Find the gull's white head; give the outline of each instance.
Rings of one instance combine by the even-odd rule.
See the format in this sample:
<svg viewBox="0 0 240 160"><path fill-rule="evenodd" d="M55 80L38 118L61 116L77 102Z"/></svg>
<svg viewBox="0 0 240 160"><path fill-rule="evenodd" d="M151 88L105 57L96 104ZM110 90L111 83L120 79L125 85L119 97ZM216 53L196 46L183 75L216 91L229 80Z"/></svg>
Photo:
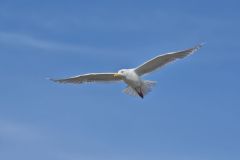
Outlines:
<svg viewBox="0 0 240 160"><path fill-rule="evenodd" d="M122 69L117 72L119 73L114 74L114 77L121 77L122 78L127 76L128 72L128 70L126 69Z"/></svg>

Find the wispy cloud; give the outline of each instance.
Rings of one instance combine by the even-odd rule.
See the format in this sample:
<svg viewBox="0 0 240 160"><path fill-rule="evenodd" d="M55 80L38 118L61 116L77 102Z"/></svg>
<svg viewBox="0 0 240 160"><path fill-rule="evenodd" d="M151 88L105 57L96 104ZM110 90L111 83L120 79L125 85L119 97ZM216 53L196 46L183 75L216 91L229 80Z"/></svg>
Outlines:
<svg viewBox="0 0 240 160"><path fill-rule="evenodd" d="M70 53L89 54L89 53L93 54L97 54L112 53L113 51L114 50L101 48L92 47L81 45L75 45L59 42L50 41L41 39L39 39L30 35L16 33L4 32L0 32L0 44L3 44L9 46L18 48L21 47L27 47L36 49L40 49L46 51L55 51L59 53L61 52L61 53L65 52Z"/></svg>

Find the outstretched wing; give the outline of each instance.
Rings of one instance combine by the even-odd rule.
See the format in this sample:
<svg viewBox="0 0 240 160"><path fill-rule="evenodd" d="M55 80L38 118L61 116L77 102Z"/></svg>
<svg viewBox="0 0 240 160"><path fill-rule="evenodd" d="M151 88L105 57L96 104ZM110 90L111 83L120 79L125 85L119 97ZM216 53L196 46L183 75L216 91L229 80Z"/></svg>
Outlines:
<svg viewBox="0 0 240 160"><path fill-rule="evenodd" d="M135 69L135 72L140 76L153 71L160 68L166 64L177 59L181 59L193 53L202 47L202 44L189 49L181 51L168 53L163 55L160 55L146 62Z"/></svg>
<svg viewBox="0 0 240 160"><path fill-rule="evenodd" d="M119 77L114 77L114 73L89 73L91 74L86 74L77 76L64 79L51 79L52 81L62 83L71 83L76 84L92 82L106 82L119 81L122 79Z"/></svg>

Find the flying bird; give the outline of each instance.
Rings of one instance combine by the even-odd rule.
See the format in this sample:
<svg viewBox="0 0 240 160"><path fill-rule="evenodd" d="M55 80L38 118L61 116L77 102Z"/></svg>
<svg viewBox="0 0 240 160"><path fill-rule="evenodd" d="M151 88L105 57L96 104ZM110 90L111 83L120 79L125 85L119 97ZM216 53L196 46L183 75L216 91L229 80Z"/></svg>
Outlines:
<svg viewBox="0 0 240 160"><path fill-rule="evenodd" d="M139 66L135 68L127 69L122 69L120 70L116 73L93 73L85 74L67 78L65 79L49 79L55 82L62 83L68 83L79 84L93 82L112 82L121 81L125 82L128 86L122 91L125 93L129 95L136 96L140 96L142 99L148 93L152 90L156 83L155 81L143 80L141 77L156 70L161 68L168 63L178 59L181 59L195 52L202 47L202 43L192 48L187 49L182 51L172 52L156 56L156 57L145 62Z"/></svg>

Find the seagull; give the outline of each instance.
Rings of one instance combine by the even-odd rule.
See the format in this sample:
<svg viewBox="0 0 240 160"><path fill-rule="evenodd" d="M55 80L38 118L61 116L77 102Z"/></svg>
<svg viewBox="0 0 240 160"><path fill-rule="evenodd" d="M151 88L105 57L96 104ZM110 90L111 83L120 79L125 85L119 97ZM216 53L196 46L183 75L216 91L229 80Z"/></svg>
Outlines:
<svg viewBox="0 0 240 160"><path fill-rule="evenodd" d="M159 55L145 62L139 66L135 68L127 69L122 69L120 70L116 73L92 73L80 75L63 79L49 79L55 82L62 83L67 83L78 84L94 82L114 82L121 81L125 82L128 86L122 91L125 93L129 95L142 97L141 98L143 99L146 94L150 92L155 85L156 83L155 81L143 80L141 77L158 69L162 68L162 67L170 62L174 61L178 59L181 59L195 52L201 48L203 44L201 44L194 47L185 50L167 53L165 54Z"/></svg>

